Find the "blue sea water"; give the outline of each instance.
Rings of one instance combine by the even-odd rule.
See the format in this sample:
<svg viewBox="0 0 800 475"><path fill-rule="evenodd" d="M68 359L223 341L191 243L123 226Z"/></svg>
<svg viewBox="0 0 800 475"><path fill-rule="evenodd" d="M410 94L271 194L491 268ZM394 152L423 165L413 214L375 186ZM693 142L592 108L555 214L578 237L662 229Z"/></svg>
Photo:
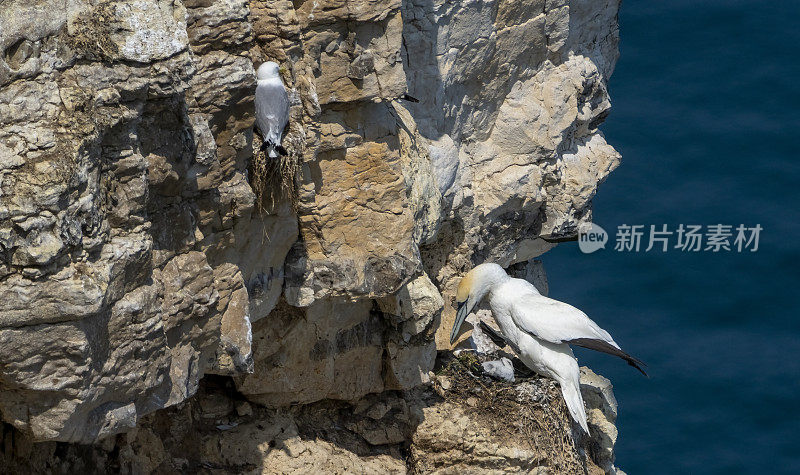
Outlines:
<svg viewBox="0 0 800 475"><path fill-rule="evenodd" d="M649 363L649 380L614 357L579 350L579 360L612 380L620 407L617 464L631 474L714 473L800 473L800 192L799 132L800 128L800 63L798 59L800 2L768 0L663 1L625 0L620 13L621 57L609 85L613 111L602 127L608 141L623 154L622 164L600 188L594 204L594 221L612 234L608 248L589 255L581 254L576 243L565 243L542 257L550 280L551 296L577 305L614 336L624 349ZM669 225L671 230L682 224L762 225L758 252L620 252L613 250L615 232L620 224Z"/></svg>

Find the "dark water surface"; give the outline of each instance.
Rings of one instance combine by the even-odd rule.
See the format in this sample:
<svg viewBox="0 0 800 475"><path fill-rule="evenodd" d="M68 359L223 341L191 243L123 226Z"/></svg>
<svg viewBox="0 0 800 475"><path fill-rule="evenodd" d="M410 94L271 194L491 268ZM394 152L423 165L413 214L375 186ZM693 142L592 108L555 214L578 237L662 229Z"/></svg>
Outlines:
<svg viewBox="0 0 800 475"><path fill-rule="evenodd" d="M797 138L800 133L800 1L668 1L625 0L621 12L621 57L610 83L613 111L602 128L609 143L623 154L623 163L599 189L593 220L612 234L607 248L590 255L581 254L575 242L564 244L543 256L553 296L582 308L627 350L649 363L650 380L618 360L587 351L577 351L579 360L612 380L620 404L618 465L630 474L683 473L800 473L800 192L800 164ZM757 252L688 253L677 250L630 253L614 251L614 234L620 224L669 225L672 230L679 224L759 224L763 227Z"/></svg>

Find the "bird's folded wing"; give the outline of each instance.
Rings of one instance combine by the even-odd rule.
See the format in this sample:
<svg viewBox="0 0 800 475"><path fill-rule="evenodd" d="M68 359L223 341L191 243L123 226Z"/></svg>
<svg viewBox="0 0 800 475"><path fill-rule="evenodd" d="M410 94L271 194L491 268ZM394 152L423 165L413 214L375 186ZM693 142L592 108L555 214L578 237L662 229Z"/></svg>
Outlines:
<svg viewBox="0 0 800 475"><path fill-rule="evenodd" d="M606 331L601 328L580 310L567 304L539 295L531 294L519 297L511 308L511 318L517 326L537 338L554 343L567 343L613 355L621 358L647 376L642 366L647 366L641 361L624 352Z"/></svg>
<svg viewBox="0 0 800 475"><path fill-rule="evenodd" d="M519 297L511 308L511 318L517 326L537 338L553 343L564 343L572 341L585 339L602 341L614 347L619 348L608 332L601 328L580 310L567 304L539 295L530 294Z"/></svg>
<svg viewBox="0 0 800 475"><path fill-rule="evenodd" d="M289 106L288 95L283 85L278 83L267 83L265 84L259 84L256 91L255 105L256 115L259 119L269 126L278 128L277 133L280 134L288 121ZM269 132L264 129L264 133Z"/></svg>

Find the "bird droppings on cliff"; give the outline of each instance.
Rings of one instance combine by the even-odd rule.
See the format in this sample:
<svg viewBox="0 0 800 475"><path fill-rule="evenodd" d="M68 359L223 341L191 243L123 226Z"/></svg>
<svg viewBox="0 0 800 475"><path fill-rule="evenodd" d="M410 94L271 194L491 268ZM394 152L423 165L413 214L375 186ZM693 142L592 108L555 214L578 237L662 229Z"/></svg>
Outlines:
<svg viewBox="0 0 800 475"><path fill-rule="evenodd" d="M501 266L490 262L475 267L463 277L459 284L456 298L458 309L450 339L451 345L456 340L461 326L470 312L484 297L488 297L493 316L501 330L503 339L518 355L528 368L559 383L568 411L585 433L589 433L583 399L580 392L579 369L576 359L569 345L573 344L620 357L646 375L642 362L622 351L609 333L601 328L580 310L565 303L542 296L529 281L510 277Z"/></svg>
<svg viewBox="0 0 800 475"><path fill-rule="evenodd" d="M255 95L255 108L256 124L263 139L262 147L266 150L268 157L276 158L280 155L288 155L282 144L283 131L288 123L289 115L289 101L287 92L280 75L279 65L271 60L260 65L257 72L257 85Z"/></svg>

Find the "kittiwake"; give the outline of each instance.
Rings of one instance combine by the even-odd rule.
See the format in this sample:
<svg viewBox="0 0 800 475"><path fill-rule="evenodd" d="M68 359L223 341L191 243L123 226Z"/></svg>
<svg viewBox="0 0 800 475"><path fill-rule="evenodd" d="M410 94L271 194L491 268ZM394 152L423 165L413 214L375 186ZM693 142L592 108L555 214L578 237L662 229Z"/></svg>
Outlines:
<svg viewBox="0 0 800 475"><path fill-rule="evenodd" d="M255 95L255 108L256 124L263 138L262 147L266 150L269 157L276 158L278 154L287 155L286 151L281 144L283 131L288 122L289 114L289 101L287 92L279 73L279 64L269 61L260 65L257 72L257 85Z"/></svg>

